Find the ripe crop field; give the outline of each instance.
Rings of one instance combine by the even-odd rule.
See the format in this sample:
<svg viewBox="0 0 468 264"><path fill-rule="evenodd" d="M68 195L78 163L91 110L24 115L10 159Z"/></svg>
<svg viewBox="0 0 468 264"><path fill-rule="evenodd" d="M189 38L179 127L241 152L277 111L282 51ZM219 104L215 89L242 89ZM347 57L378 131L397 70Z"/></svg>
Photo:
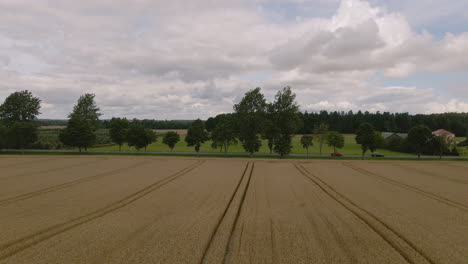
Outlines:
<svg viewBox="0 0 468 264"><path fill-rule="evenodd" d="M97 263L353 263L468 263L468 164L464 162L366 161L326 161L239 159L209 159L195 158L115 156L0 156L0 263Z"/></svg>

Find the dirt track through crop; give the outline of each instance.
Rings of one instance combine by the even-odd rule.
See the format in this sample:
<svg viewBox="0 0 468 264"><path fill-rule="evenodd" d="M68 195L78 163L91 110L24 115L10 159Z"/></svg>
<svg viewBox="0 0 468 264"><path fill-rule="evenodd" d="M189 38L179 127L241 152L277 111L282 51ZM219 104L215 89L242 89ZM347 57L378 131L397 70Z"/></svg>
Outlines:
<svg viewBox="0 0 468 264"><path fill-rule="evenodd" d="M0 180L0 264L19 264L23 263L46 264L54 263L87 264L116 263L233 263L398 263L465 264L468 256L468 191L463 166L452 162L431 162L309 161L248 159L99 156L70 157L65 155L51 158L5 156L0 162L0 167L6 178Z"/></svg>

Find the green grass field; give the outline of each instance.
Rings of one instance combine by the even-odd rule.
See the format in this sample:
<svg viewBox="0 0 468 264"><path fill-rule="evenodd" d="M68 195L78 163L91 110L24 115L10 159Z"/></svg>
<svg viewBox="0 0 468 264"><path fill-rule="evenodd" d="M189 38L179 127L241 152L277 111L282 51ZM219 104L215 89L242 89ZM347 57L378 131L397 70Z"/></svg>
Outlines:
<svg viewBox="0 0 468 264"><path fill-rule="evenodd" d="M337 151L345 155L360 155L361 153L360 145L356 144L355 139L355 135L347 134L349 135L345 135L345 144L344 148ZM165 152L170 150L167 146L162 143L162 139L160 136L156 142L148 146L147 151L152 152ZM300 140L301 136L300 135L293 137L293 145L292 154L306 154L306 150L301 147ZM176 152L194 152L194 147L187 147L183 136L181 136L181 140L175 147L173 151ZM214 150L211 146L211 140L203 144L200 151L209 153L220 152L219 148ZM89 150L107 151L118 151L119 149L117 145L113 145L109 146L106 146L90 148ZM245 153L240 143L236 145L230 146L229 151L231 153ZM309 149L309 154L320 154L319 143L314 140L314 146ZM403 153L395 152L387 150L381 149L377 152L387 155L410 155ZM333 148L328 146L324 142L323 150L323 154L328 155L333 152ZM269 153L269 150L265 141L264 141L260 150L259 153ZM122 146L122 151L136 151L135 148L131 148L126 145Z"/></svg>

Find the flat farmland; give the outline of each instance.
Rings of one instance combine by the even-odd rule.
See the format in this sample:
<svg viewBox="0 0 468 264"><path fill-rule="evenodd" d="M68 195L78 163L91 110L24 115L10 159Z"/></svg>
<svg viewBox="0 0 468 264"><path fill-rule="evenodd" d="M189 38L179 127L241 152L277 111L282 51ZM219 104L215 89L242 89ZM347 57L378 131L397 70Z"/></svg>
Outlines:
<svg viewBox="0 0 468 264"><path fill-rule="evenodd" d="M1 156L0 157L0 263L244 263L468 263L468 164L464 162L312 160L212 159L196 158L115 156Z"/></svg>

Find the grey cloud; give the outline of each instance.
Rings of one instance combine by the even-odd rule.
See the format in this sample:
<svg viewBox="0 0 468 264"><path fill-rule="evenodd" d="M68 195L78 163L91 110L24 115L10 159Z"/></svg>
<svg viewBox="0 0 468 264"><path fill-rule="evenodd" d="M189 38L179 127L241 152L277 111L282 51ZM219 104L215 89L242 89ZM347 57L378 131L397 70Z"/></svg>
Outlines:
<svg viewBox="0 0 468 264"><path fill-rule="evenodd" d="M423 87L400 94L395 91L379 90L368 80L374 73L381 72L390 77L403 77L417 70L437 72L466 70L467 34L448 36L439 42L427 34L417 34L406 28L404 17L390 15L382 10L374 14L378 8L372 8L358 0L353 0L357 10L347 10L345 5L334 17L328 19L304 17L297 21L270 20L268 8L258 12L257 5L267 6L270 1L221 1L203 0L187 1L119 0L113 1L5 0L0 2L0 98L15 90L28 89L42 98L44 103L43 117L64 118L81 93L95 92L105 117L120 116L146 118L172 118L183 119L201 117L232 111L232 104L236 103L248 89L260 86L270 100L283 86L292 86L297 93L299 102L305 107L336 100L335 107L368 106L372 108L400 109L396 102L400 96L423 96L427 102L412 108L422 112L432 108L426 103L432 99L440 106L450 101ZM295 1L296 5L318 5L323 2L328 8L338 2L334 0L308 1ZM257 72L266 73L267 78L260 80L245 80L241 76ZM465 109L461 99L446 109ZM359 21L340 17L347 12L358 12L350 17L359 17ZM285 3L289 0L277 0Z"/></svg>

